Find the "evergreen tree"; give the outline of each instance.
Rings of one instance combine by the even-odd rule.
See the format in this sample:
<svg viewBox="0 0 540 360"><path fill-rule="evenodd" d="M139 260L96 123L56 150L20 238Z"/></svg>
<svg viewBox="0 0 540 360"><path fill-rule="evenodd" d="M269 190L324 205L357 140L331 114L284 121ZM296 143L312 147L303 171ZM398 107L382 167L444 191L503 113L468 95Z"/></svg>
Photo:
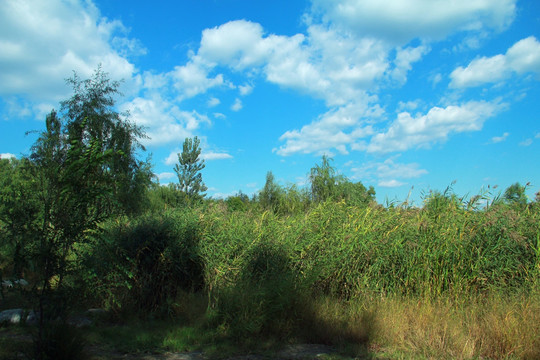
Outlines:
<svg viewBox="0 0 540 360"><path fill-rule="evenodd" d="M206 195L204 193L207 189L202 179L202 175L200 171L205 168L205 164L204 160L200 159L201 148L200 147L200 140L196 136L193 138L186 138L183 144L183 152L178 154L178 158L179 164L175 165L174 169L178 177L178 189L185 195L187 202L191 203L202 200Z"/></svg>

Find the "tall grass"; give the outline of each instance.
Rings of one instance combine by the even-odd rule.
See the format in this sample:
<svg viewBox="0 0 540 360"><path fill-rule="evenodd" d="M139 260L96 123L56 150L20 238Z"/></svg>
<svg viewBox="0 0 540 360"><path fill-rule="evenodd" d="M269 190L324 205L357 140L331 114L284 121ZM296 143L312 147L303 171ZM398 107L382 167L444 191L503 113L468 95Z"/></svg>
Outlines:
<svg viewBox="0 0 540 360"><path fill-rule="evenodd" d="M538 208L518 209L501 205L482 210L471 210L457 200L444 197L427 203L423 209L408 208L356 207L344 203L324 202L304 213L278 217L270 212L233 212L217 204L200 213L201 235L201 254L205 267L205 280L212 306L223 329L240 337L277 334L283 337L303 336L306 340L338 344L344 342L387 346L395 351L408 352L428 358L517 357L534 358L540 345L538 321L540 301L538 297L540 218ZM311 329L308 335L300 330L307 326Z"/></svg>
<svg viewBox="0 0 540 360"><path fill-rule="evenodd" d="M486 211L469 211L451 204L435 212L424 209L387 209L380 207L352 207L342 203L326 202L301 215L278 217L268 212L256 213L237 213L214 207L201 215L202 236L201 251L206 266L205 275L210 291L236 282L252 255L252 248L263 246L271 247L289 261L297 283L316 293L347 299L366 294L423 296L432 298L442 295L464 296L475 295L488 291L512 292L530 290L538 278L540 261L538 243L540 232L539 212L525 211L520 212L504 207L496 207ZM276 262L270 253L267 261Z"/></svg>
<svg viewBox="0 0 540 360"><path fill-rule="evenodd" d="M344 202L327 201L313 206L306 211L281 214L250 207L237 211L223 203L216 202L197 209L184 209L158 215L152 214L108 224L102 240L105 264L115 264L101 269L106 281L96 283L107 289L103 301L116 300L149 312L165 307L169 313L185 319L189 318L181 308L185 301L179 298L196 289L188 284L192 275L204 291L204 319L187 321L212 332L212 338L228 338L239 344L271 338L280 341L303 341L333 344L361 357L374 349L391 357L456 358L534 358L540 356L540 282L540 208L536 204L526 207L496 205L480 210L462 203L454 196L436 194L427 199L423 208L367 206L351 206ZM114 262L113 256L122 255Z"/></svg>

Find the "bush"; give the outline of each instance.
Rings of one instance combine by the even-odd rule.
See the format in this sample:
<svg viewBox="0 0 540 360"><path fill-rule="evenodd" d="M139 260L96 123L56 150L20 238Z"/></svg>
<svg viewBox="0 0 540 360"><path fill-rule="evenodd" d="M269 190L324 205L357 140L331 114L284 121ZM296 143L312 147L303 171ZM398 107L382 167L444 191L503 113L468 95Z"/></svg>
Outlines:
<svg viewBox="0 0 540 360"><path fill-rule="evenodd" d="M178 290L195 291L203 288L203 267L199 254L199 229L197 218L194 213L187 209L182 211L166 212L160 215L146 214L133 219L123 218L107 223L102 234L96 241L93 255L89 262L92 274L91 279L97 284L100 298L106 307L116 311L134 311L140 314L170 314Z"/></svg>

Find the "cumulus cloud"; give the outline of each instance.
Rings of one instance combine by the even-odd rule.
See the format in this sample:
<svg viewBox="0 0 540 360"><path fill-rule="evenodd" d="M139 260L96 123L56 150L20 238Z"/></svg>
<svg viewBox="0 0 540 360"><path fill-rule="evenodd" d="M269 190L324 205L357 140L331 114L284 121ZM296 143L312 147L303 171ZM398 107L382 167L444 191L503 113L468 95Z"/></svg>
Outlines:
<svg viewBox="0 0 540 360"><path fill-rule="evenodd" d="M354 33L381 38L396 44L404 44L415 38L438 40L457 31L462 31L490 29L501 30L508 26L515 16L515 0L456 0L451 2L444 0L390 0L386 1L372 0L342 0L337 2L332 0L313 0L314 12L319 13L323 20L341 26Z"/></svg>
<svg viewBox="0 0 540 360"><path fill-rule="evenodd" d="M450 75L451 80L450 87L457 88L462 88L478 86L487 83L496 83L508 78L514 73L521 74L530 72L540 76L540 43L534 36L530 36L515 43L504 55L500 54L490 57L483 57L475 59L466 67L458 67Z"/></svg>
<svg viewBox="0 0 540 360"><path fill-rule="evenodd" d="M379 116L381 109L377 106L369 107L364 101L359 103L333 109L322 115L316 121L304 126L299 130L290 130L284 133L279 139L286 143L274 151L279 155L286 156L296 153L313 153L322 154L327 153L334 149L343 154L348 154L348 146L352 146L358 140L373 134L372 126L363 121L365 118Z"/></svg>
<svg viewBox="0 0 540 360"><path fill-rule="evenodd" d="M435 142L445 141L450 134L464 132L477 131L481 129L485 120L497 114L505 106L497 102L471 101L458 106L452 105L443 108L439 107L435 107L429 110L427 114L413 116L407 112L403 112L398 114L396 119L385 132L379 133L372 137L371 141L367 147L367 152L376 152L383 153L397 151L403 151L417 147L428 147Z"/></svg>
<svg viewBox="0 0 540 360"><path fill-rule="evenodd" d="M53 0L45 2L37 0L8 0L0 2L0 90L2 96L23 95L35 102L57 102L65 97L69 92L64 80L72 75L74 69L82 78L89 77L99 64L114 79L123 79L130 80L135 71L134 66L125 57L131 50L141 52L140 48L136 50L136 44L123 36L126 31L120 21L109 21L101 16L98 9L90 1L67 1ZM116 49L112 44L114 39L116 44Z"/></svg>
<svg viewBox="0 0 540 360"><path fill-rule="evenodd" d="M206 92L211 88L224 85L223 75L219 74L214 77L209 77L210 69L200 62L197 57L196 57L185 65L181 66L176 66L172 72L168 74L170 76L175 88L178 92L178 99L190 98Z"/></svg>
<svg viewBox="0 0 540 360"><path fill-rule="evenodd" d="M148 139L143 139L143 143L150 146L155 145L162 145L175 142L183 142L186 137L192 137L195 131L199 129L202 124L210 124L210 121L206 115L199 114L197 111L185 111L180 109L177 105L166 100L154 93L154 96L146 98L138 97L121 105L121 110L130 110L130 118L137 124L144 127L147 131Z"/></svg>
<svg viewBox="0 0 540 360"><path fill-rule="evenodd" d="M394 61L395 67L390 73L391 79L401 84L405 83L407 79L407 74L412 68L413 63L420 60L422 56L428 53L430 49L428 46L421 45L423 46L413 47L399 48L396 53L396 56Z"/></svg>

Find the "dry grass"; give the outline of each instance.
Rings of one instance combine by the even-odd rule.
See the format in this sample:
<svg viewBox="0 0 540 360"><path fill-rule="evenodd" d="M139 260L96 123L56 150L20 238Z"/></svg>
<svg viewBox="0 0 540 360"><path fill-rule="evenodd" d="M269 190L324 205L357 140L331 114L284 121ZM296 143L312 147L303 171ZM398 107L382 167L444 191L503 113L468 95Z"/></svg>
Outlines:
<svg viewBox="0 0 540 360"><path fill-rule="evenodd" d="M362 355L367 348L386 354L391 358L460 359L540 359L540 298L534 295L508 298L497 296L457 303L449 299L429 300L406 298L392 298L352 300L345 304L329 300L318 302L317 309L321 323L325 323L324 332L335 343L335 334L341 334L345 343L354 344L355 340L368 341L369 344L358 342L358 355Z"/></svg>

